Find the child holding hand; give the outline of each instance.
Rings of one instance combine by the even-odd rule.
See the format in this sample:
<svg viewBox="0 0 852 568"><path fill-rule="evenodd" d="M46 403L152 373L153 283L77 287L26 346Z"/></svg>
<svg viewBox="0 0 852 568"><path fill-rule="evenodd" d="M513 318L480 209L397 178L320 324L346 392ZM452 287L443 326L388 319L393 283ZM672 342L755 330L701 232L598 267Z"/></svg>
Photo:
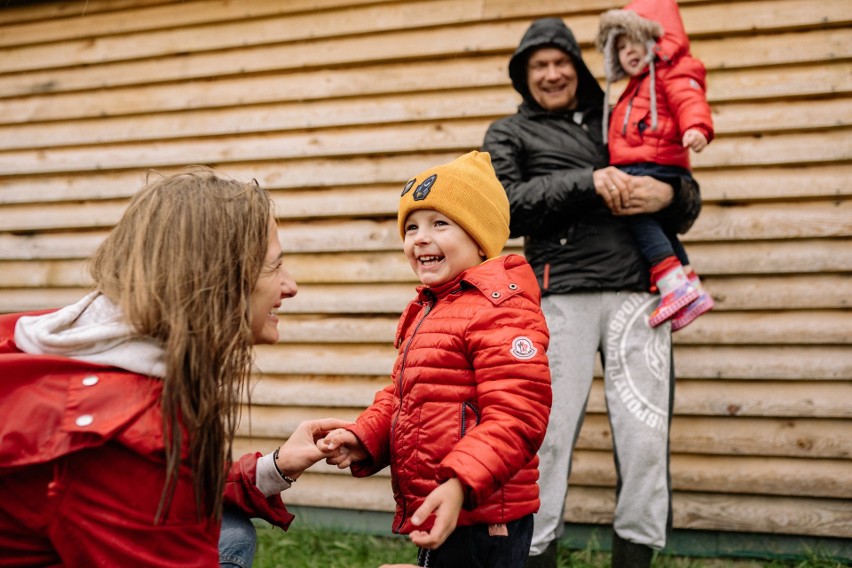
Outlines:
<svg viewBox="0 0 852 568"><path fill-rule="evenodd" d="M371 475L390 465L396 508L392 531L407 535L419 547L418 566L522 568L527 558L532 534L532 516L539 508L537 451L544 438L551 404L550 375L546 353L550 336L540 306L540 290L530 265L519 255L499 256L509 235L509 206L507 197L492 168L489 154L475 151L421 173L404 184L397 218L405 255L422 284L400 318L395 341L399 353L392 372L392 383L377 393L373 404L350 426L334 430L317 443L323 451L341 450L341 456L327 460L341 468L349 467L356 478Z"/></svg>
<svg viewBox="0 0 852 568"><path fill-rule="evenodd" d="M701 62L690 55L689 42L675 0L635 0L620 10L609 10L602 15L596 43L604 55L607 86L604 104L604 141L608 141L610 164L634 176L648 175L678 188L681 177L690 176L689 149L700 153L714 137L711 112L705 96L706 70ZM673 331L677 331L714 306L713 298L703 289L675 232L656 216L628 215L626 219L646 260L650 263L652 284L660 291L661 302L648 320L653 328L671 319ZM611 122L608 116L609 83L630 76L629 83L613 109ZM622 189L612 186L608 197L619 198Z"/></svg>

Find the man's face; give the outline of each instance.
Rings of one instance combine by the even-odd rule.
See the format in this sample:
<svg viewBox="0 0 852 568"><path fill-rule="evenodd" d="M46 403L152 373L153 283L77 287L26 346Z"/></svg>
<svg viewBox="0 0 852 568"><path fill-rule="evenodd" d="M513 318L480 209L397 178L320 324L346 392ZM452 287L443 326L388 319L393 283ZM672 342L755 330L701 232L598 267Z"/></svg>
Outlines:
<svg viewBox="0 0 852 568"><path fill-rule="evenodd" d="M568 54L559 49L550 47L544 47L533 52L527 63L527 82L530 93L536 102L543 108L550 111L572 109L578 105L576 95L578 84L578 77L572 61Z"/></svg>

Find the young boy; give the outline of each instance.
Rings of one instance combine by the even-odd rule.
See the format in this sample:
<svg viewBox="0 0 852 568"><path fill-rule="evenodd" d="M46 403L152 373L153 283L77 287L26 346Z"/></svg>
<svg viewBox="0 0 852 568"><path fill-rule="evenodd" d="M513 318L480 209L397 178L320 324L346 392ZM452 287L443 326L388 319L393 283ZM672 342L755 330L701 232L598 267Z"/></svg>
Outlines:
<svg viewBox="0 0 852 568"><path fill-rule="evenodd" d="M473 151L447 164L426 170L405 184L400 200L398 222L406 258L423 284L400 318L395 341L399 354L392 372L392 383L377 393L374 402L351 427L334 431L318 443L322 450L338 448L349 453L328 461L342 468L350 466L354 477L372 475L390 464L396 504L393 532L407 534L419 548L419 566L522 568L528 555L532 532L532 514L539 509L537 452L545 434L551 403L550 375L546 353L550 336L540 307L540 291L531 267L520 255L499 256L509 235L509 206L507 197L492 168L489 154Z"/></svg>
<svg viewBox="0 0 852 568"><path fill-rule="evenodd" d="M690 175L689 149L699 153L714 137L711 112L705 96L705 67L689 54L689 43L676 2L672 0L636 0L621 10L609 10L602 15L596 43L604 55L607 86L604 107L604 140L608 142L611 164L632 175L648 175L677 187L679 178ZM650 317L649 324L654 327L670 319L676 332L713 307L714 302L690 267L688 257L674 230L663 225L652 215L625 216L643 254L651 265L651 281L661 294L660 304ZM607 116L609 89L611 82L630 76L629 83L613 110L611 122Z"/></svg>

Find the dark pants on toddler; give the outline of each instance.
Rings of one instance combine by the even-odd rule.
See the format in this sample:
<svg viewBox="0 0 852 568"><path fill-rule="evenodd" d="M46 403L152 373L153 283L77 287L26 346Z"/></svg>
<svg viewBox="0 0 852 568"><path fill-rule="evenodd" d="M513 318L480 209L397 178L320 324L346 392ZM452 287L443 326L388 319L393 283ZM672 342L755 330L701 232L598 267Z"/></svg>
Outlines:
<svg viewBox="0 0 852 568"><path fill-rule="evenodd" d="M489 525L481 524L461 527L457 527L440 547L434 550L420 549L418 555L418 566L437 568L523 568L529 553L533 528L533 515L530 514L517 520L507 523L508 535L504 536L489 534Z"/></svg>
<svg viewBox="0 0 852 568"><path fill-rule="evenodd" d="M671 256L676 256L682 265L689 265L689 258L675 231L666 230L658 219L652 214L642 214L640 215L629 215L624 217L644 258L653 266L665 258ZM686 176L692 176L688 170L675 166L663 165L652 163L639 163L635 164L616 166L621 170L631 175L638 176L649 176L678 188L680 178Z"/></svg>

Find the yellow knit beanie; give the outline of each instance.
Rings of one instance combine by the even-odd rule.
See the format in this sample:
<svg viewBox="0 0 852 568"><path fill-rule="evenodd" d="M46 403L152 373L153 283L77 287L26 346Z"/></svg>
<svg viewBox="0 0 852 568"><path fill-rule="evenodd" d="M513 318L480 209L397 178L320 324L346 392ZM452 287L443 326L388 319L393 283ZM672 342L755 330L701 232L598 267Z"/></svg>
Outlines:
<svg viewBox="0 0 852 568"><path fill-rule="evenodd" d="M499 256L509 236L509 204L505 191L492 168L490 156L487 152L472 151L448 163L430 168L420 173L405 184L399 204L398 223L401 236L405 237L405 222L408 215L414 210L434 210L443 214L463 228L479 246L489 259Z"/></svg>

